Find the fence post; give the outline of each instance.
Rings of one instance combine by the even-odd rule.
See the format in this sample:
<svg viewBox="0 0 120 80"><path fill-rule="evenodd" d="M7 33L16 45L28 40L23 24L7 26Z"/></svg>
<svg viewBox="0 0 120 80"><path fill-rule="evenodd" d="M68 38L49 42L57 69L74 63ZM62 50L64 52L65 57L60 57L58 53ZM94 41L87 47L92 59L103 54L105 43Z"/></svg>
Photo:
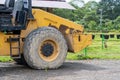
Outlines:
<svg viewBox="0 0 120 80"><path fill-rule="evenodd" d="M87 46L84 50L85 57L87 57Z"/></svg>
<svg viewBox="0 0 120 80"><path fill-rule="evenodd" d="M104 49L104 35L102 33L102 49Z"/></svg>

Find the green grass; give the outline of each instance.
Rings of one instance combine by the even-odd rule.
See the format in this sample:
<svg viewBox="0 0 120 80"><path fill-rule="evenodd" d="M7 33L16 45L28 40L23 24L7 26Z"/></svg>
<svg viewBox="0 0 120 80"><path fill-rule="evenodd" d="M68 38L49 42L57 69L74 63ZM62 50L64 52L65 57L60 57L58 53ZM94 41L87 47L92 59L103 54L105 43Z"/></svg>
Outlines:
<svg viewBox="0 0 120 80"><path fill-rule="evenodd" d="M9 62L14 61L8 56L0 56L0 62Z"/></svg>
<svg viewBox="0 0 120 80"><path fill-rule="evenodd" d="M74 60L89 59L119 59L120 61L120 40L119 40L115 37L116 38L111 38L108 40L107 41L107 48L102 49L102 43L101 38L97 35L95 39L92 43L87 49L87 53L86 57L85 54L84 50L83 50L79 52L74 54L75 53L68 53L67 58L69 60Z"/></svg>

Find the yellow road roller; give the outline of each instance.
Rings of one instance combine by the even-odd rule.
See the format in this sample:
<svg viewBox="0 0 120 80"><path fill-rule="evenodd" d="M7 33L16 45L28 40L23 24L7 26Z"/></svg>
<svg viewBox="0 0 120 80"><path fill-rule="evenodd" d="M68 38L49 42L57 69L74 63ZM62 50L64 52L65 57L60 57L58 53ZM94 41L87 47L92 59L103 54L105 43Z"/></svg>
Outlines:
<svg viewBox="0 0 120 80"><path fill-rule="evenodd" d="M18 1L12 0L5 0L5 3L0 5L0 56L9 56L18 63L22 64L26 64L30 67L34 69L55 69L61 66L65 60L68 51L71 52L77 52L83 49L92 43L92 36L87 34L84 34L84 29L82 25L79 25L73 22L53 14L42 9L39 5L43 2L44 4L44 1L39 1L37 2L29 0L16 0ZM46 6L50 8L50 4ZM53 6L59 8L60 6L56 5L58 6ZM55 3L58 4L58 2ZM65 8L62 6L61 6L61 7Z"/></svg>

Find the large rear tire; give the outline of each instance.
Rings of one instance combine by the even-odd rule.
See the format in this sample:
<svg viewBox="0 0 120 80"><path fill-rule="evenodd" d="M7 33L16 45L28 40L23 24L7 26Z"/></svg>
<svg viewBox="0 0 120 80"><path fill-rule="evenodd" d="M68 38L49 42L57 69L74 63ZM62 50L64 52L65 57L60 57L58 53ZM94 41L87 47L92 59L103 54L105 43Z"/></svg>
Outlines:
<svg viewBox="0 0 120 80"><path fill-rule="evenodd" d="M39 28L33 31L29 34L25 40L24 47L24 56L27 63L31 68L38 69L53 69L57 68L61 66L65 60L67 53L67 45L65 40L62 34L56 29L49 27L42 27L44 28Z"/></svg>

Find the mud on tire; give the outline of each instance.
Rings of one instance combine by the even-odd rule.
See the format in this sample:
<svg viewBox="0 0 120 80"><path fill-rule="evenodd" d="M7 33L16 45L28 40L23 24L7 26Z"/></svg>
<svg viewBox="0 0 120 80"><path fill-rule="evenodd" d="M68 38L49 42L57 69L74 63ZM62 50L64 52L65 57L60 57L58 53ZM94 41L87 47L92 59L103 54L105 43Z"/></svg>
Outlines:
<svg viewBox="0 0 120 80"><path fill-rule="evenodd" d="M68 48L67 50L67 45L65 40L62 34L56 29L49 27L42 27L44 28L39 28L31 32L26 38L24 44L24 56L27 63L31 68L38 69L53 69L57 68L61 66L65 60L67 52Z"/></svg>

